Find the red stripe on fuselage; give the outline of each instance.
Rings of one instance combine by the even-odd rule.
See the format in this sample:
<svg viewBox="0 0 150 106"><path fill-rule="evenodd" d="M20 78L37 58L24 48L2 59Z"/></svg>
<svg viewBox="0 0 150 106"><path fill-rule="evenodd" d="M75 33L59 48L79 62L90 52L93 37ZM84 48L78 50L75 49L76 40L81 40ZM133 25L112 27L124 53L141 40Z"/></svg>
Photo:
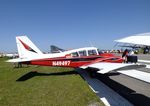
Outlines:
<svg viewBox="0 0 150 106"><path fill-rule="evenodd" d="M118 63L122 63L123 61L121 57L115 56L105 56L98 55L94 56L87 56L81 57L69 58L61 57L55 58L51 58L43 59L33 60L27 63L33 65L49 66L64 67L70 67L77 68L81 66L95 63L100 62L105 62Z"/></svg>

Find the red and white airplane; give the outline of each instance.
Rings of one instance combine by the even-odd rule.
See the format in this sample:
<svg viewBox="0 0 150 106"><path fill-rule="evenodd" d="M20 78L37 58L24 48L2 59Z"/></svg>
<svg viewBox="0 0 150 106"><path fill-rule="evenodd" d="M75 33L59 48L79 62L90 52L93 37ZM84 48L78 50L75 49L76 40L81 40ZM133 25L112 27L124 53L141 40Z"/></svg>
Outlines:
<svg viewBox="0 0 150 106"><path fill-rule="evenodd" d="M110 71L122 68L123 67L130 66L134 64L128 64L121 63L123 62L123 60L120 56L116 56L112 54L104 53L99 53L97 48L93 47L88 47L76 49L66 51L59 53L47 54L43 54L31 41L27 36L17 36L16 39L17 46L18 50L19 58L9 60L6 62L19 62L23 64L37 65L46 66L66 67L80 68L85 69L96 69L96 72L104 74ZM139 65L135 64L134 65L137 66Z"/></svg>

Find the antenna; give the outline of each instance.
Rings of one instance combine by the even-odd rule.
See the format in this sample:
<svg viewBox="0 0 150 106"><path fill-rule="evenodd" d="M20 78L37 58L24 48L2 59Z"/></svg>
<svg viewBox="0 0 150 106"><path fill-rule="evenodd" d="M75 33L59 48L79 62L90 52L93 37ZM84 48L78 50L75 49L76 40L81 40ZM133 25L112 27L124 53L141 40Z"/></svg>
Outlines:
<svg viewBox="0 0 150 106"><path fill-rule="evenodd" d="M90 46L93 47L93 45L91 41L89 41Z"/></svg>

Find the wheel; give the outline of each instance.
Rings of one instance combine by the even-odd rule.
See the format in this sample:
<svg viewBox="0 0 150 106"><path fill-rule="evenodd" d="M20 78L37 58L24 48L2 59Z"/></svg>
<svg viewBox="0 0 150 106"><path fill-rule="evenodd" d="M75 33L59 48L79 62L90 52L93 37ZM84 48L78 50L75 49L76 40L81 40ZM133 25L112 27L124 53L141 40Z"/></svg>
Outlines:
<svg viewBox="0 0 150 106"><path fill-rule="evenodd" d="M89 73L89 74L91 78L95 78L96 76L96 72L95 72L91 70Z"/></svg>

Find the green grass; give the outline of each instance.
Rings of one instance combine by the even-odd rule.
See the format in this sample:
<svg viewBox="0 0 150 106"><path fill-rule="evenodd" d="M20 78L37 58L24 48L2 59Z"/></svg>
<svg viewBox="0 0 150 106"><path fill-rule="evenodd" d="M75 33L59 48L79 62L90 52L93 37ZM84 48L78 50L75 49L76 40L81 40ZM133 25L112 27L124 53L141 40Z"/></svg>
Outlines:
<svg viewBox="0 0 150 106"><path fill-rule="evenodd" d="M87 83L71 68L43 67L45 66L36 67L38 66L32 66L20 68L13 68L13 65L10 63L6 63L6 58L0 58L0 106L87 106L91 104L95 104L99 106L103 106L103 104L92 90L89 88ZM30 72L32 71L38 71L36 72Z"/></svg>

